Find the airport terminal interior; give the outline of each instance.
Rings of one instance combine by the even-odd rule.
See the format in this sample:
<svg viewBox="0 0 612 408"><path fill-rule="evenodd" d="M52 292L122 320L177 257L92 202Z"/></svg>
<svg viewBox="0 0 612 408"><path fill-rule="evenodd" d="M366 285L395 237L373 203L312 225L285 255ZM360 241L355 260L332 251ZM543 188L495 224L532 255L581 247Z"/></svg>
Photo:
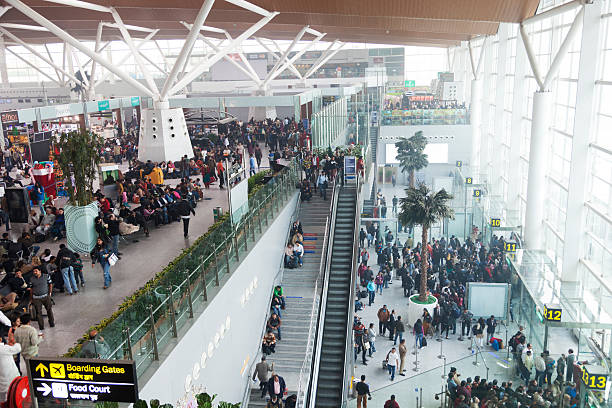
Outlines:
<svg viewBox="0 0 612 408"><path fill-rule="evenodd" d="M612 183L612 2L608 0L393 0L372 2L305 0L2 0L0 6L0 407L219 408L576 408L612 406Z"/></svg>

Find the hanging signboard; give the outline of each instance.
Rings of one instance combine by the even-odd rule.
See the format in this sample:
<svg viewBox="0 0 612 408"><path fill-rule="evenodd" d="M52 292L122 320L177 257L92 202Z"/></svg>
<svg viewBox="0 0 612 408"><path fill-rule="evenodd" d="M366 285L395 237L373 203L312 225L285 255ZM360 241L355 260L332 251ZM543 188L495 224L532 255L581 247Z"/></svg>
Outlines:
<svg viewBox="0 0 612 408"><path fill-rule="evenodd" d="M111 360L37 357L28 360L28 376L31 382L31 389L36 398L49 401L60 400L86 400L94 402L106 401L132 403L138 401L138 391L135 362L131 360Z"/></svg>
<svg viewBox="0 0 612 408"><path fill-rule="evenodd" d="M131 97L131 106L139 106L140 104L140 97L136 96L137 97Z"/></svg>
<svg viewBox="0 0 612 408"><path fill-rule="evenodd" d="M97 103L99 112L100 111L110 110L110 104L108 100L103 100L105 101L98 101Z"/></svg>
<svg viewBox="0 0 612 408"><path fill-rule="evenodd" d="M4 124L12 124L19 123L18 113L16 110L12 111L0 112L0 119L3 125Z"/></svg>

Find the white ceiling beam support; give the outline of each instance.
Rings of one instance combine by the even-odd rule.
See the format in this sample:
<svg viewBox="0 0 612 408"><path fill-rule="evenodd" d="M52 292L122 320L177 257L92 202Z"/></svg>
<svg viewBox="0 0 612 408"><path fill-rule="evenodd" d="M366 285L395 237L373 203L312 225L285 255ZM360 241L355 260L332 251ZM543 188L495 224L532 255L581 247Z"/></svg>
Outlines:
<svg viewBox="0 0 612 408"><path fill-rule="evenodd" d="M474 80L478 80L481 66L484 58L484 53L487 42L488 37L485 35L481 46L479 58L477 64L474 58L473 51L471 41L472 40L468 41L468 47L473 78Z"/></svg>
<svg viewBox="0 0 612 408"><path fill-rule="evenodd" d="M85 87L89 87L89 80L86 73L81 65L79 57L77 52L73 52L71 53L75 63L76 63L77 70L75 72L75 77L77 72L81 72L81 75L82 81L78 81L84 83Z"/></svg>
<svg viewBox="0 0 612 408"><path fill-rule="evenodd" d="M281 57L276 63L266 77L264 81L264 87L272 78L272 76L285 60L289 54L305 34L309 26L305 26L299 31L285 51L281 56Z"/></svg>
<svg viewBox="0 0 612 408"><path fill-rule="evenodd" d="M161 56L164 63L164 68L167 72L168 66L168 61L159 44L157 41L158 40L153 40L153 41Z"/></svg>
<svg viewBox="0 0 612 408"><path fill-rule="evenodd" d="M91 50L78 40L37 12L25 4L20 0L4 0L9 4L30 18L49 30L53 34L90 57L95 61L109 70L138 91L152 97L156 96L153 92L119 68L111 63L100 55ZM71 3L78 0L69 0ZM58 0L53 0L53 2L58 2Z"/></svg>
<svg viewBox="0 0 612 408"><path fill-rule="evenodd" d="M248 10L265 17L269 15L271 13L266 10L260 7L248 2L244 0L226 0L227 2Z"/></svg>
<svg viewBox="0 0 612 408"><path fill-rule="evenodd" d="M248 70L233 59L226 55L222 58L224 59L232 64L242 71L246 75L250 78L259 86L262 83L258 76L253 74ZM216 46L209 40L202 36L203 41L212 48L214 52L219 52L219 48Z"/></svg>
<svg viewBox="0 0 612 408"><path fill-rule="evenodd" d="M95 73L97 65L95 61L92 64L91 71L90 80L88 88L88 98L92 100L95 98ZM95 47L95 52L99 54L101 50L100 43L101 42L104 23L99 22L97 27Z"/></svg>
<svg viewBox="0 0 612 408"><path fill-rule="evenodd" d="M314 45L320 41L327 33L321 33L314 39L305 46L302 50L297 52L294 56L281 65L281 67L274 72L271 73L268 78L264 81L263 85L264 89L270 81L274 79L279 75L286 69L287 69L289 65L294 63L297 60L308 50Z"/></svg>
<svg viewBox="0 0 612 408"><path fill-rule="evenodd" d="M124 26L127 30L134 31L146 32L150 33L155 31L155 29L153 29L145 27L130 25L124 25ZM120 29L119 25L115 23L111 23L103 22L102 25L106 27Z"/></svg>
<svg viewBox="0 0 612 408"><path fill-rule="evenodd" d="M49 60L53 61L53 59L47 44L44 44L44 47L48 56ZM61 74L55 65L53 67L56 73L57 78L58 76L58 81L62 83L62 79Z"/></svg>
<svg viewBox="0 0 612 408"><path fill-rule="evenodd" d="M46 32L50 31L46 29L46 28L38 26L28 25L23 24L5 23L0 23L0 26L6 28L19 29L33 31Z"/></svg>
<svg viewBox="0 0 612 408"><path fill-rule="evenodd" d="M229 53L233 51L242 44L243 41L252 36L276 16L279 12L271 12L241 34L228 44L222 47L219 52L197 67L176 83L168 93L169 97L177 91L182 89L194 80L216 62Z"/></svg>
<svg viewBox="0 0 612 408"><path fill-rule="evenodd" d="M564 40L561 44L557 53L554 58L544 79L543 85L545 89L548 89L553 79L559 70L563 59L565 58L572 42L576 38L577 34L581 32L583 25L585 10L585 6L583 6L576 15L568 32Z"/></svg>
<svg viewBox="0 0 612 408"><path fill-rule="evenodd" d="M110 9L104 6L86 2L78 0L44 0L44 1L57 4L60 4L73 7L82 8L90 10L95 11L110 13Z"/></svg>
<svg viewBox="0 0 612 408"><path fill-rule="evenodd" d="M289 67L290 70L301 80L303 79L302 76L295 66L294 64L290 64ZM281 52L282 52L280 47L276 41L272 40L272 42L275 46L278 51Z"/></svg>
<svg viewBox="0 0 612 408"><path fill-rule="evenodd" d="M520 33L533 74L541 92L547 91L552 81L560 68L561 64L567 53L573 40L581 30L583 25L585 10L583 5L576 15L572 24L558 50L545 76L541 74L537 60L531 44L531 42L524 23L520 23ZM551 15L557 15L560 13L575 9L578 6L564 8L560 6L549 11L560 9L557 13Z"/></svg>
<svg viewBox="0 0 612 408"><path fill-rule="evenodd" d="M171 88L185 64L185 62L193 47L203 25L213 5L215 0L205 0L201 7L187 36L180 52L163 86L160 96L160 101L166 101L170 93Z"/></svg>
<svg viewBox="0 0 612 408"><path fill-rule="evenodd" d="M316 72L318 69L328 61L342 49L346 44L337 40L336 40L331 44L333 45L339 42L340 46L334 50L331 50L331 46L322 56L306 73L303 78L306 79Z"/></svg>
<svg viewBox="0 0 612 408"><path fill-rule="evenodd" d="M29 61L10 49L10 48L6 47L6 50L17 58L25 63L37 71L42 75L47 78L52 82L58 85L58 86L62 86L59 81L53 78L37 66Z"/></svg>
<svg viewBox="0 0 612 408"><path fill-rule="evenodd" d="M97 81L96 81L94 86L96 87L103 83L110 76L114 74L114 72L110 70L107 69L107 72ZM136 49L138 49L153 37L156 35L159 30L156 30L156 31L149 34L139 43L136 45ZM130 54L126 54L117 64L117 66L122 66L131 56Z"/></svg>
<svg viewBox="0 0 612 408"><path fill-rule="evenodd" d="M586 3L586 1L582 0L574 0L567 3L558 6L538 14L525 19L521 23L521 25L525 25L530 24L550 18L558 15L575 9Z"/></svg>
<svg viewBox="0 0 612 408"><path fill-rule="evenodd" d="M135 60L141 71L150 89L159 100L159 91L149 71L145 65L142 57L139 51L136 47L129 32L125 26L120 16L114 7L111 7L110 10L112 16L119 29L124 40L130 49L133 55Z"/></svg>
<svg viewBox="0 0 612 408"><path fill-rule="evenodd" d="M250 65L250 64L245 68L236 61L225 54L223 58L239 69L246 75L259 85L261 81L255 72ZM200 33L199 33L198 37L215 52L219 52L220 48L207 38ZM224 30L218 29L214 29L223 32L230 41L232 40L231 36ZM191 25L185 22L181 22L187 29L191 29ZM202 27L202 30L210 31L215 32L219 32L217 31L209 30L209 27ZM248 67L252 69L249 70Z"/></svg>
<svg viewBox="0 0 612 408"><path fill-rule="evenodd" d="M60 71L62 73L67 76L71 79L78 82L78 80L70 73L56 65L55 63L40 53L30 45L26 43L22 40L4 28L0 26L0 32L4 35L10 38L25 48L34 55L42 60L53 68Z"/></svg>

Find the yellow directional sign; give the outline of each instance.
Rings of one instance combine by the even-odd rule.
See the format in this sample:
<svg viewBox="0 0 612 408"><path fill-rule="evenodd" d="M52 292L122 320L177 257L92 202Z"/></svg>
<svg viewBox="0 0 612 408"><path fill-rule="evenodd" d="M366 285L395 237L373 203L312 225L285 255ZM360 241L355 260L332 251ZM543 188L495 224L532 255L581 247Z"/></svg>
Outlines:
<svg viewBox="0 0 612 408"><path fill-rule="evenodd" d="M37 365L35 371L39 372L41 377L45 378L45 370L47 371L49 370L46 366L41 363Z"/></svg>
<svg viewBox="0 0 612 408"><path fill-rule="evenodd" d="M65 368L64 364L58 363L50 363L50 374L52 378L64 378L66 377L65 372Z"/></svg>

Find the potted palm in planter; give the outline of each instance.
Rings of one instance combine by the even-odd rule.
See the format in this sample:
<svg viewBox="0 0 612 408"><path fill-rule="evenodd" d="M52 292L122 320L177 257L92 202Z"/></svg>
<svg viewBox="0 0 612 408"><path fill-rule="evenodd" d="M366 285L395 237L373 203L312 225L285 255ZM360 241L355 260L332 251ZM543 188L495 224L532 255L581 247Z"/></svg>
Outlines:
<svg viewBox="0 0 612 408"><path fill-rule="evenodd" d="M433 310L437 303L437 299L429 293L427 286L428 270L429 266L428 257L429 255L427 247L429 230L433 224L445 218L454 218L454 210L450 207L449 202L453 197L443 189L436 192L430 190L425 184L421 184L415 188L410 188L406 189L406 197L400 199L400 210L398 217L403 225L412 224L422 225L420 280L419 294L409 297L408 322L411 326L421 317L424 308L428 309L433 317Z"/></svg>
<svg viewBox="0 0 612 408"><path fill-rule="evenodd" d="M103 142L100 137L86 130L80 130L60 134L56 142L56 146L60 151L58 162L65 178L65 188L68 193L68 202L65 208L65 217L67 240L68 247L74 251L88 253L92 250L96 242L96 234L93 221L98 214L98 205L94 201L93 192L94 194L93 183L97 175L97 169L100 162L99 152Z"/></svg>

